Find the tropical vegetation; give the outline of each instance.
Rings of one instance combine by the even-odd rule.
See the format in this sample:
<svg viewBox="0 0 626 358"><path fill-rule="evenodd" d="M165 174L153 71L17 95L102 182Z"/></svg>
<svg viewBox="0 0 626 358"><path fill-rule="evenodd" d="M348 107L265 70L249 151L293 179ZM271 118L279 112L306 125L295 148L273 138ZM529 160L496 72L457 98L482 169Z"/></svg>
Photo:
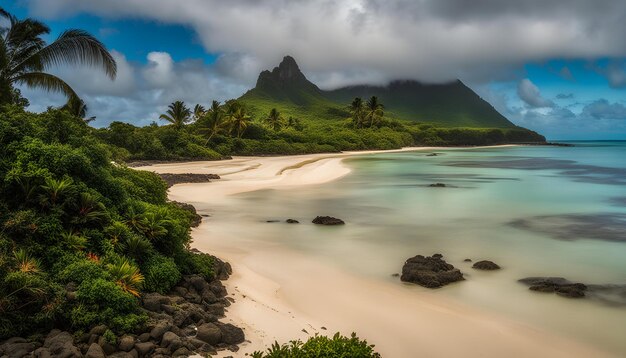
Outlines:
<svg viewBox="0 0 626 358"><path fill-rule="evenodd" d="M343 357L378 358L382 357L374 349L374 345L370 345L364 340L360 340L353 332L350 338L343 336L337 332L332 338L317 335L310 338L305 342L297 340L282 345L276 342L269 348L265 352L257 351L252 354L252 358L328 358Z"/></svg>
<svg viewBox="0 0 626 358"><path fill-rule="evenodd" d="M27 103L15 85L22 85L62 93L71 101L78 101L78 96L71 86L60 78L48 72L52 67L62 65L88 65L102 69L111 79L115 78L117 70L116 63L112 56L101 42L91 35L83 30L71 29L65 31L54 41L48 44L42 37L50 33L50 28L43 23L30 18L20 19L0 7L0 17L5 19L6 25L0 27L0 104L14 103L23 105Z"/></svg>

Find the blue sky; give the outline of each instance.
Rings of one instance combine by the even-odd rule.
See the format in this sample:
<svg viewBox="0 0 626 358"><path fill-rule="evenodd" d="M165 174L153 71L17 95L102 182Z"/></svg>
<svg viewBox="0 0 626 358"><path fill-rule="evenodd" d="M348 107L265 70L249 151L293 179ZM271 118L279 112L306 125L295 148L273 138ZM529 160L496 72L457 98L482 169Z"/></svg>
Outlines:
<svg viewBox="0 0 626 358"><path fill-rule="evenodd" d="M177 99L207 104L213 99L223 100L239 96L253 85L259 70L273 67L286 53L294 56L307 76L323 88L360 83L381 84L393 79L409 78L430 82L443 82L459 77L514 123L536 130L552 139L626 139L626 45L619 35L626 30L626 7L619 1L599 0L594 7L580 0L545 2L532 0L509 4L478 0L469 8L464 8L464 2L455 0L425 1L418 5L410 0L368 1L353 0L335 4L314 0L307 2L233 0L229 1L119 0L0 0L0 5L19 17L32 16L46 22L51 28L50 41L66 28L82 28L97 36L113 52L120 67L120 75L112 84L97 74L60 68L55 70L73 86L86 101L98 125L106 125L116 119L143 125L155 120L168 103ZM60 96L25 90L35 111L64 101Z"/></svg>

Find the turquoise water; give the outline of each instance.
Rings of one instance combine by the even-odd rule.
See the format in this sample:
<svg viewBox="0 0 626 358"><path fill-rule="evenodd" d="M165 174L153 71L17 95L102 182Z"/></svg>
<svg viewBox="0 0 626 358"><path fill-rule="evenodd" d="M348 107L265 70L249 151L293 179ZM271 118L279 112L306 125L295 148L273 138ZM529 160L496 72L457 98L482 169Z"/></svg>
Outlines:
<svg viewBox="0 0 626 358"><path fill-rule="evenodd" d="M516 281L527 276L561 276L574 281L592 284L626 284L626 142L577 142L574 147L508 147L504 148L437 150L438 156L427 156L428 152L409 152L352 157L344 162L354 170L350 175L331 183L288 190L267 190L239 195L238 215L252 221L292 217L307 224L316 215L338 216L348 222L345 227L329 228L303 224L297 225L268 224L254 234L256 239L280 242L332 261L353 272L382 280L398 280L390 275L400 271L405 259L414 255L439 253L465 273L467 281L445 287L437 293L498 314L605 348L619 354L626 352L626 297L611 297L609 302L598 299L574 300L532 292ZM490 259L504 268L496 272L477 272L463 259ZM445 183L447 188L430 188L431 183ZM406 289L423 290L415 285Z"/></svg>

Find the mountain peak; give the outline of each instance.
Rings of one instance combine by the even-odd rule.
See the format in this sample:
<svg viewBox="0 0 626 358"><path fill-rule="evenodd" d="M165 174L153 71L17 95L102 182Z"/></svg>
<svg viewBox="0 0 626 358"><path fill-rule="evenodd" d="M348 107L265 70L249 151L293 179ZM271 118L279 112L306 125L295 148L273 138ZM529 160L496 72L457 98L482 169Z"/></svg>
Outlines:
<svg viewBox="0 0 626 358"><path fill-rule="evenodd" d="M302 105L308 103L310 99L308 96L315 96L320 97L322 91L314 84L310 82L300 70L298 65L293 57L289 56L285 56L278 66L274 67L272 71L266 70L262 71L259 75L255 88L249 92L248 96L254 94L276 99L280 100L284 100L288 99L293 102Z"/></svg>

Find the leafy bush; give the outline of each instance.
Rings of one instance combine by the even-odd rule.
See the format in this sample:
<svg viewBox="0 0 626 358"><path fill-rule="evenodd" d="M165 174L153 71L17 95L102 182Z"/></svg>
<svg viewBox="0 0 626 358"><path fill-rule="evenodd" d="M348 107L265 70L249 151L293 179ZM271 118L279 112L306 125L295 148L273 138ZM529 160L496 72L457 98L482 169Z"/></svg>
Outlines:
<svg viewBox="0 0 626 358"><path fill-rule="evenodd" d="M146 291L151 292L156 292L164 294L170 291L180 280L182 276L175 262L172 258L165 257L159 254L155 255L143 265L142 269L145 279L143 286Z"/></svg>
<svg viewBox="0 0 626 358"><path fill-rule="evenodd" d="M99 264L87 259L82 260L78 260L66 266L59 272L58 277L59 282L64 283L74 282L79 285L85 281L91 279L104 279L107 275L103 268Z"/></svg>
<svg viewBox="0 0 626 358"><path fill-rule="evenodd" d="M265 352L261 352L257 351L252 354L252 358L350 358L354 357L365 358L381 358L380 354L376 353L373 345L369 345L366 340L360 340L353 332L350 338L341 335L337 332L332 339L325 336L317 336L310 338L304 343L299 340L281 345L276 342Z"/></svg>
<svg viewBox="0 0 626 358"><path fill-rule="evenodd" d="M100 279L86 280L80 285L76 293L78 304L71 309L70 316L70 322L74 328L86 330L94 325L100 324L104 324L113 329L123 332L131 331L145 322L146 317L139 314L138 308L139 308L138 300L131 294L126 292L118 285L114 282L99 278Z"/></svg>

